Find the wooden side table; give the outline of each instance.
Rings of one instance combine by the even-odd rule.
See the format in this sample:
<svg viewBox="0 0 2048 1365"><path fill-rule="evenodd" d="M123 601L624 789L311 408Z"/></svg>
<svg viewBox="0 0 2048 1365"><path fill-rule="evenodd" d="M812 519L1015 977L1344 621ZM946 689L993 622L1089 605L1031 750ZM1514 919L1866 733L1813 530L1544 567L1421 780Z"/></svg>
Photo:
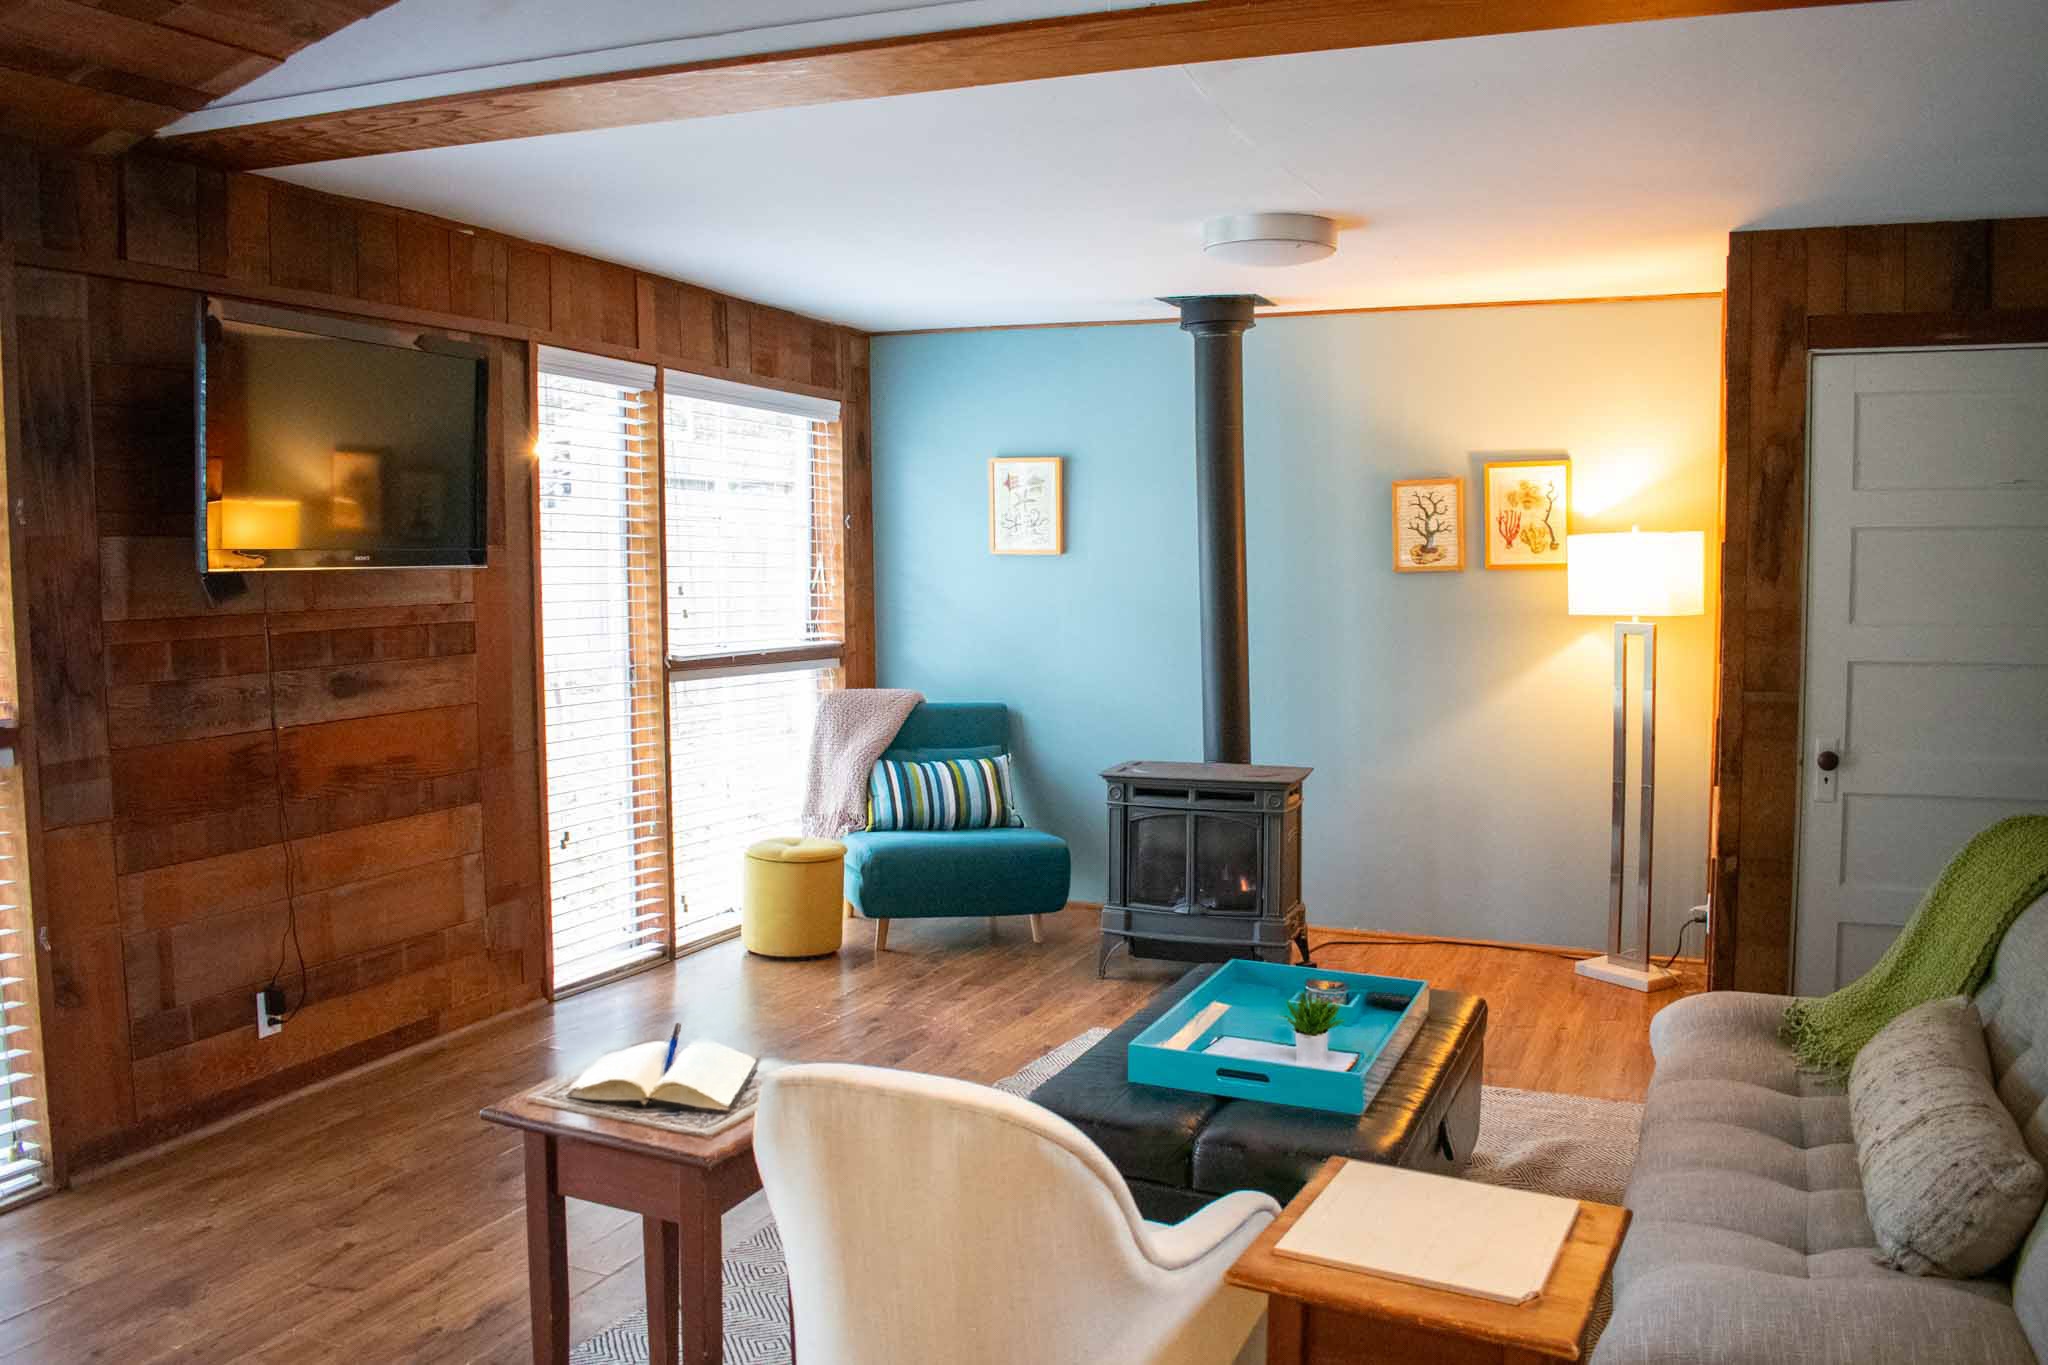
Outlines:
<svg viewBox="0 0 2048 1365"><path fill-rule="evenodd" d="M1620 1248L1631 1215L1625 1208L1581 1201L1580 1213L1543 1293L1525 1305L1510 1305L1279 1255L1274 1246L1343 1166L1344 1158L1332 1158L1237 1261L1227 1277L1229 1283L1269 1295L1268 1365L1361 1365L1369 1361L1523 1364L1553 1360L1576 1361L1595 1300Z"/></svg>
<svg viewBox="0 0 2048 1365"><path fill-rule="evenodd" d="M753 1119L704 1139L626 1120L594 1116L542 1104L528 1090L481 1111L482 1119L524 1132L528 1262L531 1300L533 1359L537 1365L566 1365L570 1350L565 1198L573 1197L641 1214L643 1221L650 1365L680 1365L697 1365L718 1365L722 1357L722 1214L762 1187L752 1152Z"/></svg>

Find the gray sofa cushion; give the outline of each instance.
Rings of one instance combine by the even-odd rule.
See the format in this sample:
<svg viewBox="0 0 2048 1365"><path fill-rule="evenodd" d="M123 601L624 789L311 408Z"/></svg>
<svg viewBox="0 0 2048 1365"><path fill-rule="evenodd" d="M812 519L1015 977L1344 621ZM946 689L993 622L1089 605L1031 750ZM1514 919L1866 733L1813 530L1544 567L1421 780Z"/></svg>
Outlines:
<svg viewBox="0 0 2048 1365"><path fill-rule="evenodd" d="M2002 941L1989 978L1976 996L1997 1090L2035 1157L2048 1165L2048 896L2021 913ZM2048 1362L2048 1236L2038 1223L2016 1262L2012 1285L2014 1306L2037 1355Z"/></svg>
<svg viewBox="0 0 2048 1365"><path fill-rule="evenodd" d="M1721 992L1676 1001L1655 1016L1650 1035L1658 1066L1647 1098L1641 1148L1626 1201L1636 1215L1615 1268L1616 1307L1594 1358L1605 1365L1650 1361L1664 1365L1887 1365L1954 1360L1999 1365L2037 1365L2001 1283L1910 1278L1875 1263L1875 1239L1865 1213L1845 1090L1799 1070L1775 1033L1788 998Z"/></svg>
<svg viewBox="0 0 2048 1365"><path fill-rule="evenodd" d="M1857 1054L1849 1081L1852 1124L1868 1214L1886 1263L1909 1274L1965 1278L1986 1274L2010 1257L2033 1226L2043 1203L2045 1173L2027 1149L2014 1121L1995 1092L1979 1014L1969 999L1960 996L1921 1004L1890 1021Z"/></svg>

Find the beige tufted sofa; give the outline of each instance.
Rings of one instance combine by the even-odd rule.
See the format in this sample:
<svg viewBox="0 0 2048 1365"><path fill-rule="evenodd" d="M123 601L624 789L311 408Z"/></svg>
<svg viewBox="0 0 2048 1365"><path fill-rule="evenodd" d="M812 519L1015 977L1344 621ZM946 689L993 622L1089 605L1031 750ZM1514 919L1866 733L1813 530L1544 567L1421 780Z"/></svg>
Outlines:
<svg viewBox="0 0 2048 1365"><path fill-rule="evenodd" d="M1723 992L1691 997L1660 1012L1650 1030L1657 1066L1646 1104L1641 1147L1626 1199L1635 1217L1615 1270L1615 1313L1594 1354L1595 1364L1720 1365L2031 1365L2048 1358L2048 1219L2044 1216L2013 1263L1992 1277L1964 1282L1908 1276L1877 1264L1864 1204L1844 1089L1799 1071L1775 1032L1789 997ZM2048 1154L2048 897L2025 910L2000 945L1992 975L1976 996L1999 1089L2038 1160Z"/></svg>

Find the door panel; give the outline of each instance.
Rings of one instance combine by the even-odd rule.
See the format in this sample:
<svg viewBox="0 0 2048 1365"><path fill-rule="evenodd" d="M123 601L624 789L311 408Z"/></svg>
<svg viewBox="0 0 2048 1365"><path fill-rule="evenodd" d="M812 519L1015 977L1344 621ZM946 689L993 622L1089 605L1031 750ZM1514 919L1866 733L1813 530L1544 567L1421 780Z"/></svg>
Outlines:
<svg viewBox="0 0 2048 1365"><path fill-rule="evenodd" d="M1816 356L1812 376L1805 746L1796 945L1796 989L1821 994L1862 974L1882 955L1946 861L1975 833L2004 815L2048 809L2048 348ZM1840 757L1831 776L1819 766L1824 747Z"/></svg>

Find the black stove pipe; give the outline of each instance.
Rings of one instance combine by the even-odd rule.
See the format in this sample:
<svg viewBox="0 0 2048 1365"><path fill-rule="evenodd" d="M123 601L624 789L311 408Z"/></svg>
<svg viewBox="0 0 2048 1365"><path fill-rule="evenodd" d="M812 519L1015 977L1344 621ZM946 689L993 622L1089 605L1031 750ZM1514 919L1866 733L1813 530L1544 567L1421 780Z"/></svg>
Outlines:
<svg viewBox="0 0 2048 1365"><path fill-rule="evenodd" d="M1207 762L1250 763L1249 667L1245 537L1242 335L1254 325L1254 306L1270 306L1269 300L1253 295L1174 296L1162 300L1179 308L1182 328L1194 336L1197 500L1204 708L1204 757Z"/></svg>

